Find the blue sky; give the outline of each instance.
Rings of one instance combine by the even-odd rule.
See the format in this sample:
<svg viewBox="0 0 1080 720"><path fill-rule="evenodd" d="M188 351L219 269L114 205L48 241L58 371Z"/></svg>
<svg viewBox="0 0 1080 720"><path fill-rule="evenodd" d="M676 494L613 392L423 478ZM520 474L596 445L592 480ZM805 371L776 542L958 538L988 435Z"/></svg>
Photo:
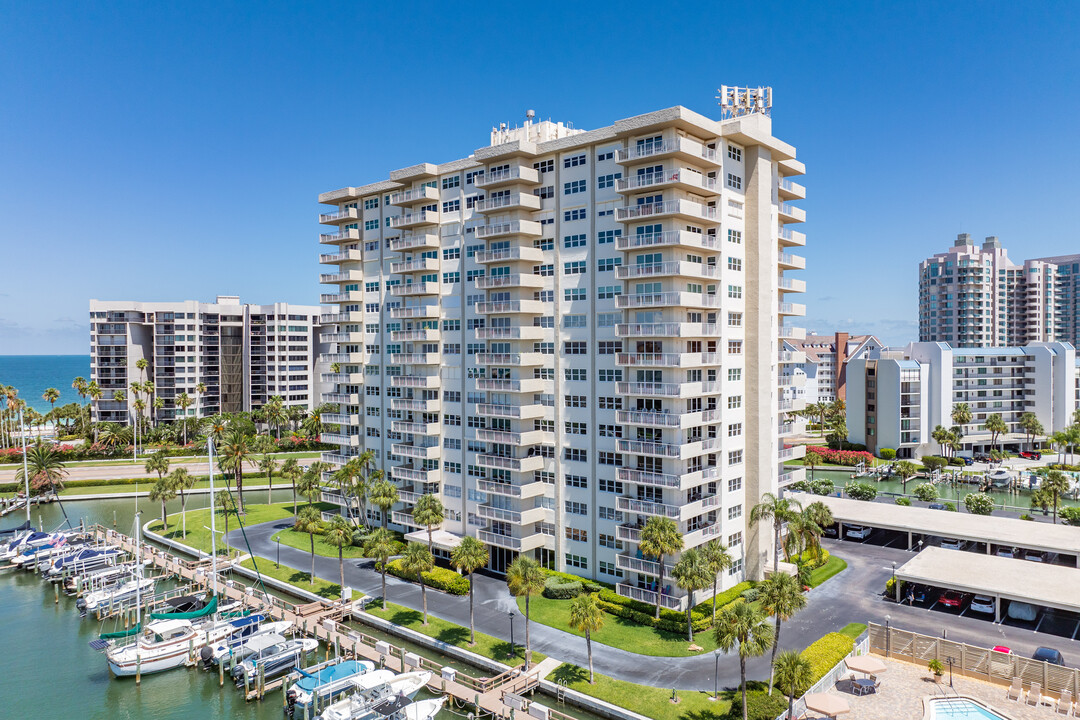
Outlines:
<svg viewBox="0 0 1080 720"><path fill-rule="evenodd" d="M716 117L715 90L721 84L772 85L774 134L795 145L807 168L807 327L873 332L892 344L915 338L917 261L950 245L957 232L1000 236L1015 259L1076 251L1076 188L1080 10L1077 3L741 3L481 4L379 3L1 3L0 23L0 354L88 352L87 299L206 299L232 293L250 301L317 302L317 193L384 178L390 170L420 162L454 160L485 144L492 124L520 121L526 109L585 129L677 103Z"/></svg>

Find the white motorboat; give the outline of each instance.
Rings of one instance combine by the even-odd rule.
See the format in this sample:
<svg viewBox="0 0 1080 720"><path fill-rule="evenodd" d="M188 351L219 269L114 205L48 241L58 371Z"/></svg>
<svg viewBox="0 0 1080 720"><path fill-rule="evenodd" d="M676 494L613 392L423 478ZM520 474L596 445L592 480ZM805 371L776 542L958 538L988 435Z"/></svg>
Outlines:
<svg viewBox="0 0 1080 720"><path fill-rule="evenodd" d="M245 635L237 633L216 644L204 646L200 652L200 658L206 666L216 665L220 662L230 660L241 661L251 654L258 645L252 642L257 638L271 634L284 636L293 627L293 623L289 621L277 621L268 623L264 622L259 624L255 632Z"/></svg>
<svg viewBox="0 0 1080 720"><path fill-rule="evenodd" d="M136 599L141 595L153 594L156 583L155 578L147 578L139 577L130 579L118 585L107 587L87 593L76 601L76 607L82 615L95 611L99 608L105 608L123 603L128 603Z"/></svg>
<svg viewBox="0 0 1080 720"><path fill-rule="evenodd" d="M69 546L67 538L59 535L53 542L45 544L27 548L13 559L11 563L27 570L34 570L40 562L49 560L66 554L72 551L73 547Z"/></svg>
<svg viewBox="0 0 1080 720"><path fill-rule="evenodd" d="M150 622L133 643L112 646L107 649L106 654L109 667L114 676L121 677L160 672L180 666L188 660L200 640L198 632L188 620L163 620Z"/></svg>
<svg viewBox="0 0 1080 720"><path fill-rule="evenodd" d="M986 478L994 487L1006 487L1010 485L1013 479L1012 473L1005 468L996 468L986 474Z"/></svg>
<svg viewBox="0 0 1080 720"><path fill-rule="evenodd" d="M253 683L261 676L264 681L281 676L300 666L302 659L318 648L318 641L311 638L288 640L281 635L269 634L251 640L255 647L245 660L232 668L231 675L238 688Z"/></svg>
<svg viewBox="0 0 1080 720"><path fill-rule="evenodd" d="M390 697L363 708L353 715L342 714L336 715L329 715L325 712L316 719L329 720L432 720L442 708L446 701L447 696L416 701L410 700L407 696L400 695Z"/></svg>
<svg viewBox="0 0 1080 720"><path fill-rule="evenodd" d="M38 532L31 529L18 531L11 537L5 540L2 546L0 546L0 561L9 561L25 549L26 543L36 537L47 538L51 534Z"/></svg>
<svg viewBox="0 0 1080 720"><path fill-rule="evenodd" d="M313 708L317 705L325 705L334 697L353 688L355 682L375 669L375 664L369 661L341 660L311 673L301 671L302 676L286 693L286 699L290 707L296 709Z"/></svg>
<svg viewBox="0 0 1080 720"><path fill-rule="evenodd" d="M133 575L134 571L133 564L120 564L65 577L63 581L64 592L69 595L82 594L99 590L122 583Z"/></svg>
<svg viewBox="0 0 1080 720"><path fill-rule="evenodd" d="M384 669L370 672L353 680L357 692L328 706L319 717L323 720L351 720L358 718L379 717L371 713L375 707L390 699L399 699L403 697L410 700L430 681L432 674L427 671L415 671L396 675L392 672ZM294 717L296 713L290 703L290 709Z"/></svg>
<svg viewBox="0 0 1080 720"><path fill-rule="evenodd" d="M121 554L120 549L110 546L91 547L86 546L55 560L43 571L49 579L55 582L60 580L66 575L80 574L107 566L112 565Z"/></svg>

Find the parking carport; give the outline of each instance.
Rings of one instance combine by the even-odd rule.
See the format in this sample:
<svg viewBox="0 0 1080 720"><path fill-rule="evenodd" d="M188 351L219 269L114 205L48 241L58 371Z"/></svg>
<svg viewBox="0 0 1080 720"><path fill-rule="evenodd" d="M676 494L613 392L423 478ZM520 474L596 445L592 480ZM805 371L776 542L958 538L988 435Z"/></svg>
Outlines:
<svg viewBox="0 0 1080 720"><path fill-rule="evenodd" d="M1003 517L981 515L850 499L831 496L818 496L799 493L791 495L804 504L819 501L826 505L842 528L843 523L862 525L905 533L908 537L908 549L912 549L913 534L952 538L987 544L987 555L992 552L991 545L1014 547L1068 556L1080 560L1080 534L1075 527Z"/></svg>
<svg viewBox="0 0 1080 720"><path fill-rule="evenodd" d="M969 593L995 597L995 621L1000 623L1002 600L1016 601L1080 614L1080 570L987 555L930 547L917 554L913 559L896 569L895 574L899 580ZM898 584L896 601L900 601Z"/></svg>

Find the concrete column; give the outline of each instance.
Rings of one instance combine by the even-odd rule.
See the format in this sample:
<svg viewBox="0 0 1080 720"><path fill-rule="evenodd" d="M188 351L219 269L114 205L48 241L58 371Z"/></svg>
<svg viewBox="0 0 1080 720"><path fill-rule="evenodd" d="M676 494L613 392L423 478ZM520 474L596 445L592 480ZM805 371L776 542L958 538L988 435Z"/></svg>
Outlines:
<svg viewBox="0 0 1080 720"><path fill-rule="evenodd" d="M995 623L1000 623L1001 621L1000 613L1001 609L1001 596L995 596Z"/></svg>
<svg viewBox="0 0 1080 720"><path fill-rule="evenodd" d="M909 530L907 534L908 536L908 551L911 551L913 547L913 533Z"/></svg>

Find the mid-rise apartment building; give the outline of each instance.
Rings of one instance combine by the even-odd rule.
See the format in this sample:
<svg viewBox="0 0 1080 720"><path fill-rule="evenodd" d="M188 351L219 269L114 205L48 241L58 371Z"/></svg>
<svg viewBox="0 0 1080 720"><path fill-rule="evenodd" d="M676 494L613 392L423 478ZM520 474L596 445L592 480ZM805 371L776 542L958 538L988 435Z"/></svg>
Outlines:
<svg viewBox="0 0 1080 720"><path fill-rule="evenodd" d="M931 435L937 425L952 429L953 407L964 402L971 412L971 422L962 426L962 455L990 451L993 437L984 424L991 414L1000 414L1009 431L997 439L996 447L1017 450L1026 447L1028 439L1019 421L1029 411L1039 419L1047 435L1059 432L1071 424L1078 397L1077 355L1071 343L1033 343L1023 347L953 349L944 343L910 343L906 348L885 350L849 362L847 420L850 441L865 444L872 453L882 448L896 448L898 457L907 458L940 453L941 448Z"/></svg>
<svg viewBox="0 0 1080 720"><path fill-rule="evenodd" d="M658 565L638 550L641 527L651 515L675 520L689 549L715 538L728 546L736 561L723 586L760 574L771 545L767 527L749 528L746 516L761 495L801 475L780 476L780 459L799 452L780 448L779 339L803 335L784 321L805 311L787 298L803 286L785 273L805 266L804 258L788 252L806 241L794 228L805 212L788 201L804 198L804 188L789 178L804 173L792 147L772 136L770 117L754 114L718 121L677 106L586 132L548 121L492 130L490 145L446 164L422 163L389 173L389 179L323 194L318 201L334 207L319 222L340 227L320 239L334 249L319 260L335 268L320 281L338 287L321 301L339 306L322 321L333 325L339 371L323 378L337 387L324 397L341 411L323 419L340 427L323 438L341 447L323 458L335 466L368 449L400 488L401 505L392 511L391 523L415 532L411 506L424 493L438 493L448 512L436 543L445 553L464 535L476 536L491 549L491 570L502 571L518 554L527 553L560 570L617 583L623 595L680 608L686 597L669 579L657 587Z"/></svg>
<svg viewBox="0 0 1080 720"><path fill-rule="evenodd" d="M839 400L846 400L846 382L848 361L865 356L884 347L874 335L855 335L844 332L836 332L830 335L808 333L804 339L784 339L782 352L795 353L794 361L783 368L785 372L797 378L801 375L804 379L804 383L795 385L794 398L806 404L829 403Z"/></svg>
<svg viewBox="0 0 1080 720"><path fill-rule="evenodd" d="M987 237L981 248L976 246L970 235L963 232L948 252L938 254L920 263L919 300L920 342L946 342L955 347L1013 347L1035 342L1067 342L1075 346L1080 339L1080 254L1024 260L1022 264L1012 263L997 237Z"/></svg>
<svg viewBox="0 0 1080 720"><path fill-rule="evenodd" d="M319 405L321 392L316 365L322 346L319 336L320 307L277 303L266 305L241 304L237 296L217 296L215 303L183 302L90 301L91 378L103 390L103 397L93 405L93 420L128 424L133 416L135 396L129 390L131 383L153 381L155 398L162 398L165 406L153 410L158 421L171 421L179 417L205 417L221 412L236 412L257 409L274 396L282 397L285 405L311 409ZM185 392L194 403L187 409L178 408L175 399ZM119 403L112 398L117 390L124 391L125 399ZM149 361L145 371L136 367L140 358Z"/></svg>

